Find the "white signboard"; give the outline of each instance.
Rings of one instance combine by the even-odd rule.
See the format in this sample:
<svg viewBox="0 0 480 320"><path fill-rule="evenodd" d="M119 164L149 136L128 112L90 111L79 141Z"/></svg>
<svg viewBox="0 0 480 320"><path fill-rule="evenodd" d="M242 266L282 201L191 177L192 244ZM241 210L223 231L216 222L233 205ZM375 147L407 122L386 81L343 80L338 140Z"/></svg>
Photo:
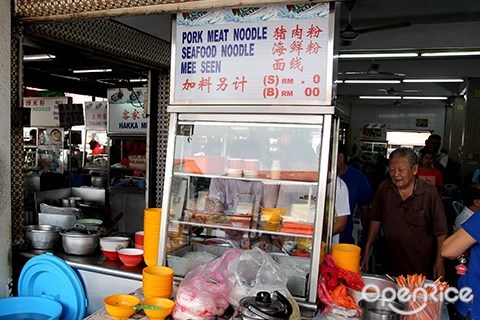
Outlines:
<svg viewBox="0 0 480 320"><path fill-rule="evenodd" d="M121 88L108 90L108 106L107 110L108 116L108 133L129 134L147 134L147 89L142 87L143 88L132 88L134 89Z"/></svg>
<svg viewBox="0 0 480 320"><path fill-rule="evenodd" d="M309 3L300 5L276 5L267 7L235 8L177 14L173 37L174 43L172 54L175 60L172 69L173 88L170 104L209 103L246 103L275 104L300 102L321 105L331 105L331 89L333 56L332 41L329 41L330 33L330 11L328 3Z"/></svg>
<svg viewBox="0 0 480 320"><path fill-rule="evenodd" d="M85 121L85 129L90 130L107 131L107 101L92 101L84 103Z"/></svg>
<svg viewBox="0 0 480 320"><path fill-rule="evenodd" d="M36 97L34 98L24 98L23 103L25 108L30 108L30 127L60 127L59 114L59 109L58 105L67 103L67 97Z"/></svg>

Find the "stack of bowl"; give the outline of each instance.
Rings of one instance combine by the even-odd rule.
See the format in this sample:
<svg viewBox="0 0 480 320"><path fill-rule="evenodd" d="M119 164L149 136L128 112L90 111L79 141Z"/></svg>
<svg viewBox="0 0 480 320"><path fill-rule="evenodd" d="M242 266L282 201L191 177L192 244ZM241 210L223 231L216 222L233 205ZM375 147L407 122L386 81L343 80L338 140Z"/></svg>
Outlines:
<svg viewBox="0 0 480 320"><path fill-rule="evenodd" d="M342 244L334 244L332 247L332 256L334 260L337 267L351 271L359 274L360 254L361 249L358 246L350 244L340 243Z"/></svg>
<svg viewBox="0 0 480 320"><path fill-rule="evenodd" d="M135 248L144 250L143 249L144 247L144 230L135 232Z"/></svg>
<svg viewBox="0 0 480 320"><path fill-rule="evenodd" d="M144 254L144 259L147 266L153 266L157 265L158 255L158 250L160 231L161 218L162 208L145 208L144 211L144 242L143 246Z"/></svg>
<svg viewBox="0 0 480 320"><path fill-rule="evenodd" d="M101 238L100 239L100 247L103 254L107 259L112 260L116 260L119 258L118 254L118 250L129 247L130 239L127 237L103 237Z"/></svg>
<svg viewBox="0 0 480 320"><path fill-rule="evenodd" d="M142 276L142 287L143 293L146 298L156 297L163 298L170 298L172 294L173 290L174 269L163 266L150 266L143 269Z"/></svg>

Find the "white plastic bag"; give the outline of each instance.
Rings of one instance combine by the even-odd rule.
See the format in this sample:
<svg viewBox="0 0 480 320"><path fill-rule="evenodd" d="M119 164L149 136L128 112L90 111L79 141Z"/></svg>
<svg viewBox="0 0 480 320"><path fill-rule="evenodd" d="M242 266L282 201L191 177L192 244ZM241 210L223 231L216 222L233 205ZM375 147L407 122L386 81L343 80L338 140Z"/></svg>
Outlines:
<svg viewBox="0 0 480 320"><path fill-rule="evenodd" d="M196 267L188 272L180 284L177 292L174 310L173 311L173 318L178 320L193 319L211 319L223 315L230 304L228 300L230 289L227 279L229 275L226 272L228 267L233 260L241 254L241 249L230 249L224 253L221 257Z"/></svg>
<svg viewBox="0 0 480 320"><path fill-rule="evenodd" d="M258 248L245 251L242 254L231 260L228 266L228 281L231 288L229 296L229 302L236 309L239 305L239 301L243 298L249 296L256 296L257 292L262 291L268 291L271 295L275 291L279 292L287 298L293 307L293 312L290 319L300 319L300 312L297 304L287 288L287 278L281 266L266 252Z"/></svg>

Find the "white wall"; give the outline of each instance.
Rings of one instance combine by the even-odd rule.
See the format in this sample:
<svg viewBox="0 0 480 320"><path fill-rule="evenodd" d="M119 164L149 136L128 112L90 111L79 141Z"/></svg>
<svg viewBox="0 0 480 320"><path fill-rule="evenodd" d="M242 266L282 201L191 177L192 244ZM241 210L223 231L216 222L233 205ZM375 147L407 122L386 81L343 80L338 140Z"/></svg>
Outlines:
<svg viewBox="0 0 480 320"><path fill-rule="evenodd" d="M5 297L9 295L8 284L10 280L12 271L11 267L11 169L11 157L10 159L11 151L10 97L11 65L11 30L10 1L0 1L0 83L0 112L3 116L0 119L0 160L0 192L0 276L0 297Z"/></svg>
<svg viewBox="0 0 480 320"><path fill-rule="evenodd" d="M379 123L383 123L387 125L388 130L417 130L422 131L427 130L435 132L443 137L444 133L445 115L445 107L441 106L411 105L402 105L396 106L391 104L386 106L375 105L367 106L352 106L351 111L351 123L350 128L351 135L349 144L357 143L358 148L358 142L361 138L361 132L362 124L366 122ZM420 128L415 126L417 119L428 119L428 127Z"/></svg>

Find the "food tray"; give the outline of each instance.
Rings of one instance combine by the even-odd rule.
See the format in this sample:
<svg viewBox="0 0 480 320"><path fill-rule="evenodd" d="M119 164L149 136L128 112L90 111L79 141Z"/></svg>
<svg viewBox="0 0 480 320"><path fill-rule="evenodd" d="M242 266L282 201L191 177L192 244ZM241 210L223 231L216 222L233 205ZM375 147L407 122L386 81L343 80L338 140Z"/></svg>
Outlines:
<svg viewBox="0 0 480 320"><path fill-rule="evenodd" d="M213 254L218 257L220 257L226 251L231 248L227 247L223 247L212 245L192 244L181 248L167 255L167 265L174 270L174 275L184 277L188 272L196 267L207 262L204 262L191 259L184 257L190 252L201 251L205 251Z"/></svg>
<svg viewBox="0 0 480 320"><path fill-rule="evenodd" d="M304 276L295 274L289 274L285 268L284 270L287 276L287 288L293 296L306 297L307 293L308 274L307 272ZM308 258L296 257L286 255L274 254L273 257L276 262L281 265L293 265L303 270L310 270L310 265L311 259Z"/></svg>

